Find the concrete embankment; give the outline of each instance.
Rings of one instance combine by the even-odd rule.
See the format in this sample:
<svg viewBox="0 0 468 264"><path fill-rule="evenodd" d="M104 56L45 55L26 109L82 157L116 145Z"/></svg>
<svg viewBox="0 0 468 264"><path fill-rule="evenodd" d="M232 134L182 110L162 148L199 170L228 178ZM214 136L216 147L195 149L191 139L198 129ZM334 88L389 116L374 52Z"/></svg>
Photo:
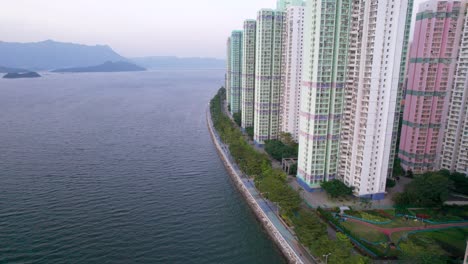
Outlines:
<svg viewBox="0 0 468 264"><path fill-rule="evenodd" d="M303 260L290 245L260 206L257 201L249 191L237 170L236 170L231 158L228 153L227 147L223 144L214 128L211 117L211 114L208 108L206 116L209 129L210 135L215 145L216 149L236 187L246 200L248 204L273 240L277 245L289 263L295 263L299 264L306 263L311 263Z"/></svg>

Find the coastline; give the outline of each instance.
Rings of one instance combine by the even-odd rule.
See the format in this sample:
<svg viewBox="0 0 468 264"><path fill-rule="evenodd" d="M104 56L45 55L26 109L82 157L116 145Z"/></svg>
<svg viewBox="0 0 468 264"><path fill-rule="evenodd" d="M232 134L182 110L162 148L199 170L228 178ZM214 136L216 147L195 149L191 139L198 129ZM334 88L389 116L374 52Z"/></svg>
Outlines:
<svg viewBox="0 0 468 264"><path fill-rule="evenodd" d="M260 205L249 190L242 178L236 170L231 158L229 156L227 148L221 141L213 125L211 117L211 113L208 105L206 113L207 124L209 132L220 158L239 192L240 192L248 204L271 238L279 248L282 253L289 263L301 264L310 262L303 261L274 224L272 222Z"/></svg>

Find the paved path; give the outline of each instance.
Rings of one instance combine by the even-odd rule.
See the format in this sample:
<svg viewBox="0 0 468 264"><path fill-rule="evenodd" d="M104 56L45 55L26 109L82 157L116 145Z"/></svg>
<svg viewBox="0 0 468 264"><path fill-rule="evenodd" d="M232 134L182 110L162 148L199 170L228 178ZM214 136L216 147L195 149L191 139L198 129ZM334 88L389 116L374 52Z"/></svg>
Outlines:
<svg viewBox="0 0 468 264"><path fill-rule="evenodd" d="M453 223L445 224L431 225L416 227L403 227L387 228L376 225L363 221L357 219L349 218L346 221L358 223L363 225L368 226L386 235L387 235L389 239L393 233L405 231L429 230L430 230L455 227L468 227L468 223Z"/></svg>

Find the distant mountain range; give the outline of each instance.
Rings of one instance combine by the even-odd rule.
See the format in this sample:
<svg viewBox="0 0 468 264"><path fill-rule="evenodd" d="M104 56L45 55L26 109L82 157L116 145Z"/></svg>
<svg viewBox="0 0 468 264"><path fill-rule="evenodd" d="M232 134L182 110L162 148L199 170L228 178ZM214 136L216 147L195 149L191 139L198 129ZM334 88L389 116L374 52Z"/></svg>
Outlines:
<svg viewBox="0 0 468 264"><path fill-rule="evenodd" d="M91 72L117 72L140 71L145 71L146 69L144 68L128 62L123 61L115 62L111 62L109 61L102 64L94 66L86 67L69 68L63 69L57 69L52 72L68 73Z"/></svg>
<svg viewBox="0 0 468 264"><path fill-rule="evenodd" d="M225 61L220 59L210 58L182 58L171 56L144 57L128 59L113 51L112 48L106 45L99 45L93 46L69 43L65 43L48 40L43 42L27 43L0 42L0 72L8 73L12 72L45 71L59 69L65 70L71 68L75 70L82 68L92 67L107 62L132 62L140 66L150 69L225 69Z"/></svg>
<svg viewBox="0 0 468 264"><path fill-rule="evenodd" d="M108 46L101 45L91 46L77 44L56 42L48 39L47 41L31 43L18 43L0 42L0 64L5 67L14 68L25 68L31 70L47 70L74 67L86 67L100 64L107 61L125 61L126 59L115 52Z"/></svg>
<svg viewBox="0 0 468 264"><path fill-rule="evenodd" d="M29 70L17 68L13 68L5 67L0 66L0 73L13 73L28 72Z"/></svg>
<svg viewBox="0 0 468 264"><path fill-rule="evenodd" d="M12 79L29 78L37 78L42 76L35 72L28 72L26 73L7 73L3 78L8 79Z"/></svg>
<svg viewBox="0 0 468 264"><path fill-rule="evenodd" d="M149 69L223 69L227 66L225 60L213 58L183 58L172 56L152 56L154 57L149 57L131 58L130 60L141 66L145 67Z"/></svg>

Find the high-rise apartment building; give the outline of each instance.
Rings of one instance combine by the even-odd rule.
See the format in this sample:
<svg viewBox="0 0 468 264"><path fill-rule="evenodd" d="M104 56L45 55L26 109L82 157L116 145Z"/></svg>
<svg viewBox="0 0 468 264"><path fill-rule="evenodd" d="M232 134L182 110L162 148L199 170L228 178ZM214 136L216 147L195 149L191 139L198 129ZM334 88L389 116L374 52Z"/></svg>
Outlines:
<svg viewBox="0 0 468 264"><path fill-rule="evenodd" d="M280 103L281 81L282 53L283 39L283 32L285 12L269 9L261 9L257 15L256 40L255 81L254 116L254 140L256 144L260 145L264 144L265 140L277 139L279 131L279 119Z"/></svg>
<svg viewBox="0 0 468 264"><path fill-rule="evenodd" d="M304 27L304 46L303 81L301 90L298 171L297 179L302 186L308 190L319 187L321 182L335 179L338 173L339 147L344 99L344 88L346 81L348 54L350 19L352 4L352 0L338 0L334 1L322 0L307 0Z"/></svg>
<svg viewBox="0 0 468 264"><path fill-rule="evenodd" d="M355 187L354 191L357 196L375 199L384 199L386 181L391 164L390 165L394 137L396 114L398 110L397 105L401 103L398 99L398 94L400 87L400 73L403 47L408 44L405 34L407 20L408 0L397 1L389 0L353 0L349 40L348 73L347 82L345 86L345 109L342 119L339 166L339 175L346 185Z"/></svg>
<svg viewBox="0 0 468 264"><path fill-rule="evenodd" d="M416 20L412 47L410 53L407 88L399 154L403 168L418 173L438 169L440 163L444 133L444 127L447 117L448 102L454 79L461 33L463 28L464 12L459 11L463 1L443 0L445 1L428 1L420 5Z"/></svg>
<svg viewBox="0 0 468 264"><path fill-rule="evenodd" d="M303 45L304 17L305 8L302 1L297 5L291 5L285 8L286 12L283 51L283 66L281 98L280 127L280 132L290 133L295 141L298 141L299 129L300 95L302 80Z"/></svg>
<svg viewBox="0 0 468 264"><path fill-rule="evenodd" d="M286 11L286 9L290 6L303 6L304 4L304 0L277 0L277 10L282 11Z"/></svg>
<svg viewBox="0 0 468 264"><path fill-rule="evenodd" d="M242 114L241 121L242 119L241 126L243 129L253 127L254 123L254 105L255 83L255 71L256 37L256 20L246 20L243 27L244 31L243 42L243 57L242 61L241 102Z"/></svg>
<svg viewBox="0 0 468 264"><path fill-rule="evenodd" d="M226 54L226 74L225 81L226 97L226 101L229 107L230 102L231 84L231 40L230 36L227 40L226 47L227 47Z"/></svg>
<svg viewBox="0 0 468 264"><path fill-rule="evenodd" d="M242 69L242 54L243 36L243 32L238 30L232 31L230 42L230 67L231 73L230 92L229 101L231 115L237 113L241 111L241 91Z"/></svg>
<svg viewBox="0 0 468 264"><path fill-rule="evenodd" d="M406 87L409 47L409 38L411 31L413 10L414 4L414 0L408 0L407 6L406 19L405 25L404 36L400 66L399 81L397 95L394 124L393 130L391 151L390 156L388 171L388 177L393 177L393 169L397 155L399 139L400 137L400 124L403 113L404 107L403 109L404 96L407 86Z"/></svg>
<svg viewBox="0 0 468 264"><path fill-rule="evenodd" d="M461 39L456 67L449 105L448 117L443 144L442 154L441 167L448 170L468 174L468 87L468 18L467 5L466 1L461 1L460 6L459 16L465 16L463 28L460 33ZM458 34L458 31L453 30L449 35Z"/></svg>

